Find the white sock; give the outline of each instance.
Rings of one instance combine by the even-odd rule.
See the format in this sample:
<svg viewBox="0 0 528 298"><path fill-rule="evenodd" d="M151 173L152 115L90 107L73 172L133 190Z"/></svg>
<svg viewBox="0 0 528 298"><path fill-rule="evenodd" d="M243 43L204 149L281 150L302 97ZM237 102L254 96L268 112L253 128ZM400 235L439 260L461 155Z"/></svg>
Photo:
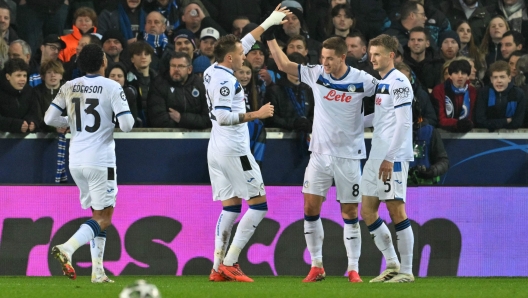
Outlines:
<svg viewBox="0 0 528 298"><path fill-rule="evenodd" d="M414 247L414 237L412 229L410 225L409 219L405 219L405 220L395 225L397 237L398 250L400 254L401 260L401 264L400 273L412 274L413 249Z"/></svg>
<svg viewBox="0 0 528 298"><path fill-rule="evenodd" d="M97 235L98 235L100 231L100 226L95 220L91 219L86 222L80 226L80 227L77 231L67 242L63 244L63 249L69 254L70 258L76 250L81 246L87 243L91 240Z"/></svg>
<svg viewBox="0 0 528 298"><path fill-rule="evenodd" d="M100 277L105 275L103 263L104 252L106 240L106 232L104 237L100 237L101 233L96 237L90 241L90 249L92 261L92 278Z"/></svg>
<svg viewBox="0 0 528 298"><path fill-rule="evenodd" d="M238 227L230 247L224 260L223 264L227 266L232 266L238 262L238 258L241 251L245 246L253 234L255 230L258 225L262 220L266 214L268 209L267 206L267 202L256 205L251 205L250 208L244 215L239 223Z"/></svg>
<svg viewBox="0 0 528 298"><path fill-rule="evenodd" d="M237 205L239 209L230 209L234 211L229 211L223 210L220 215L216 226L215 233L215 248L213 268L216 271L218 271L219 266L224 259L227 249L231 235L232 228L236 220L240 214L241 205Z"/></svg>
<svg viewBox="0 0 528 298"><path fill-rule="evenodd" d="M304 229L305 238L307 245L307 247L310 253L312 262L312 267L316 267L323 268L322 253L322 249L324 237L324 232L321 219L319 215L315 216L306 216L305 214ZM316 221L312 219L317 218Z"/></svg>
<svg viewBox="0 0 528 298"><path fill-rule="evenodd" d="M350 224L345 221L343 232L343 238L346 250L347 251L348 265L347 271L351 271L353 270L359 273L358 264L359 259L361 252L361 231L358 220L357 218L353 220L345 220L348 221L353 221L356 223Z"/></svg>
<svg viewBox="0 0 528 298"><path fill-rule="evenodd" d="M381 251L384 256L386 263L387 268L399 267L399 263L392 241L391 233L385 223L379 218L372 224L368 227L371 235L374 237L374 241L379 250Z"/></svg>

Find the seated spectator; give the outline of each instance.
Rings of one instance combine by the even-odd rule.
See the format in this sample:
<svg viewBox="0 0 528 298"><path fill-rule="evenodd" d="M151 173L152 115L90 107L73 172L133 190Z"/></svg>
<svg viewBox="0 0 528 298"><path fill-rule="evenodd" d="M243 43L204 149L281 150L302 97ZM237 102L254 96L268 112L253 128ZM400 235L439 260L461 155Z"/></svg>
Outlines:
<svg viewBox="0 0 528 298"><path fill-rule="evenodd" d="M334 36L340 36L346 38L349 32L354 29L356 21L355 22L355 17L349 5L345 4L338 4L331 9L330 13L330 17L327 25L326 26L326 38Z"/></svg>
<svg viewBox="0 0 528 298"><path fill-rule="evenodd" d="M476 99L476 89L470 85L468 79L471 72L471 67L468 61L462 60L455 60L450 62L448 69L449 77L443 84L439 84L434 88L432 93L433 101L438 117L440 128L453 132L467 133L474 127L473 121L474 107Z"/></svg>
<svg viewBox="0 0 528 298"><path fill-rule="evenodd" d="M19 39L18 35L15 31L11 26L11 12L8 5L3 1L0 1L0 35L4 40L7 44L8 44L13 41Z"/></svg>
<svg viewBox="0 0 528 298"><path fill-rule="evenodd" d="M154 50L154 55L152 55L152 61L150 67L158 72L159 68L160 61L164 56L169 54L169 52L174 50L173 44L170 44L168 38L165 33L166 29L166 22L164 16L160 13L156 11L148 13L146 20L145 28L145 32L139 34L138 40L143 40L149 44Z"/></svg>
<svg viewBox="0 0 528 298"><path fill-rule="evenodd" d="M212 126L209 116L209 109L207 103L205 87L202 78L196 75L192 74L192 65L190 57L186 53L180 52L170 53L169 69L155 78L152 85L147 102L148 108L148 113L151 127L168 128L204 129Z"/></svg>
<svg viewBox="0 0 528 298"><path fill-rule="evenodd" d="M137 106L138 115L141 119L144 127L148 127L147 102L150 85L158 73L149 67L150 66L154 52L152 47L144 41L138 41L129 45L128 48L130 56L130 60L132 63L126 77L127 83L133 86L138 91Z"/></svg>
<svg viewBox="0 0 528 298"><path fill-rule="evenodd" d="M45 62L41 65L40 72L43 83L35 87L34 89L39 106L39 117L42 129L41 130L45 132L52 132L65 133L68 128L58 128L45 125L43 121L45 113L56 96L60 88L64 83L63 79L64 69L62 63L57 60L50 60ZM66 112L62 115L66 117Z"/></svg>
<svg viewBox="0 0 528 298"><path fill-rule="evenodd" d="M75 11L74 18L73 17L74 23L72 29L74 29L72 33L62 36L61 39L65 42L66 46L59 54L59 59L64 62L68 62L74 54L75 55L77 46L80 39L84 34L96 33L97 29L97 17L96 13L93 9L85 7L81 7Z"/></svg>
<svg viewBox="0 0 528 298"><path fill-rule="evenodd" d="M50 35L45 37L42 44L40 48L32 58L29 65L34 65L35 68L31 67L29 75L29 83L32 88L42 83L42 80L40 76L40 65L46 61L51 60L58 60L58 56L60 51L66 47L66 45L58 35Z"/></svg>
<svg viewBox="0 0 528 298"><path fill-rule="evenodd" d="M82 36L77 45L76 50L76 54L72 56L68 62L64 63L64 73L63 77L64 81L67 81L83 76L84 74L80 69L77 64L77 59L83 47L89 44L96 44L102 46L101 40L94 34L89 33ZM45 111L48 109L44 109L44 113ZM108 62L111 63L113 62Z"/></svg>
<svg viewBox="0 0 528 298"><path fill-rule="evenodd" d="M271 127L280 128L288 130L294 130L306 133L311 133L313 120L314 106L314 98L311 88L307 85L299 81L298 77L293 76L284 73L280 73L281 75L279 80L267 90L265 97L264 103L271 103L274 107L274 113L273 117L266 119L266 127ZM295 52L288 55L289 60L299 64L306 65L306 61L305 57Z"/></svg>
<svg viewBox="0 0 528 298"><path fill-rule="evenodd" d="M509 24L507 22L502 16L498 15L493 17L490 21L483 38L480 47L481 54L485 56L486 65L490 65L498 60L502 60L501 49L501 42L503 34L510 30Z"/></svg>
<svg viewBox="0 0 528 298"><path fill-rule="evenodd" d="M177 52L183 52L188 54L191 58L191 60L193 60L195 56L195 51L197 50L196 41L194 33L186 29L180 29L174 33L174 41L175 47L174 51Z"/></svg>
<svg viewBox="0 0 528 298"><path fill-rule="evenodd" d="M519 128L523 125L526 103L526 97L523 91L511 82L510 69L508 63L504 61L497 61L490 66L488 70L492 86L486 86L481 89L478 94L475 110L475 118L477 127L486 128L492 131L499 129L515 129Z"/></svg>
<svg viewBox="0 0 528 298"><path fill-rule="evenodd" d="M440 49L440 54L444 60L444 61L448 61L452 60L457 57L460 49L460 40L459 36L456 32L452 31L446 31L441 33L438 40L438 46Z"/></svg>
<svg viewBox="0 0 528 298"><path fill-rule="evenodd" d="M509 59L511 54L516 51L520 51L523 49L523 45L525 41L525 40L522 34L518 32L510 30L503 34L501 41L501 51L502 57L504 61L508 61Z"/></svg>
<svg viewBox="0 0 528 298"><path fill-rule="evenodd" d="M209 28L204 28L201 32L200 37L199 50L199 54L208 58L210 63L211 64L215 62L214 51L215 42L219 39L220 35L218 31L212 27L207 27Z"/></svg>
<svg viewBox="0 0 528 298"><path fill-rule="evenodd" d="M471 27L470 26L468 21L464 20L457 23L454 28L458 35L461 43L459 53L460 56L464 56L469 58L472 60L477 71L477 79L481 80L485 75L486 70L487 66L484 57L481 53L475 42L475 38Z"/></svg>
<svg viewBox="0 0 528 298"><path fill-rule="evenodd" d="M144 28L146 16L145 12L141 7L141 1L133 0L118 0L116 4L109 7L101 12L98 17L98 33L104 35L105 32L111 29L115 29L120 30L128 45L136 41L137 41L137 36L140 32L144 32Z"/></svg>
<svg viewBox="0 0 528 298"><path fill-rule="evenodd" d="M127 42L122 34L119 30L115 29L110 29L103 34L101 39L103 50L107 56L107 59L111 62L117 63L118 62L128 63L128 61L122 61L122 55L123 51L127 46Z"/></svg>
<svg viewBox="0 0 528 298"><path fill-rule="evenodd" d="M248 17L246 16L237 16L233 21L232 25L232 29L231 33L238 37L240 39L243 37L242 32L242 31L246 25L250 23L250 21Z"/></svg>
<svg viewBox="0 0 528 298"><path fill-rule="evenodd" d="M108 67L106 70L105 76L110 79L115 81L121 85L125 94L130 110L135 121L134 127L142 127L142 120L138 116L137 108L137 104L138 92L133 86L126 84L126 75L128 72L124 64L120 62L117 62ZM118 120L116 118L116 127L119 127Z"/></svg>
<svg viewBox="0 0 528 298"><path fill-rule="evenodd" d="M23 59L15 58L7 61L3 69L0 73L0 132L19 133L25 133L36 132L39 128L39 104L35 97L34 90L27 83L27 75L29 67Z"/></svg>

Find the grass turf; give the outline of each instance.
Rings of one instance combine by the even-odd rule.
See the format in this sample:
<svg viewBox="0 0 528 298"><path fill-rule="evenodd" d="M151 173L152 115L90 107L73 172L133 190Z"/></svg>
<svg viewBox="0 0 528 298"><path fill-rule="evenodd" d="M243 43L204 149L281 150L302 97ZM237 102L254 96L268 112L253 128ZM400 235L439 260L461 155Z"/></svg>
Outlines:
<svg viewBox="0 0 528 298"><path fill-rule="evenodd" d="M329 277L321 282L305 284L301 282L302 277L254 277L255 283L245 283L227 282L217 283L209 282L207 276L120 276L114 278L115 284L91 284L89 276L81 276L72 281L64 277L15 277L0 277L0 297L85 297L89 298L100 297L117 297L123 288L138 279L144 279L158 287L163 297L253 297L347 297L447 297L528 297L528 278L470 278L440 277L418 278L411 284L372 284L368 283L369 278L363 277L364 283L358 284L350 284L345 277Z"/></svg>

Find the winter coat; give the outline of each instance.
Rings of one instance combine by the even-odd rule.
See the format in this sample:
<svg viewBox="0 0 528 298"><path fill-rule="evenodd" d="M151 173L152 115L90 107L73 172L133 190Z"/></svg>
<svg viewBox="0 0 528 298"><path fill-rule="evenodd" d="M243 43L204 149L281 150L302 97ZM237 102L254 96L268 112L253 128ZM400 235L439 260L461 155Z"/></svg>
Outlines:
<svg viewBox="0 0 528 298"><path fill-rule="evenodd" d="M526 96L522 89L513 85L511 82L504 91L500 92L495 91L492 87L487 86L479 90L476 103L475 120L477 127L486 128L491 131L504 128L507 129L515 129L520 128L523 124L525 114L526 102ZM495 95L494 102L492 96L490 97L492 91ZM512 118L511 122L507 124L507 118Z"/></svg>
<svg viewBox="0 0 528 298"><path fill-rule="evenodd" d="M46 86L44 82L33 89L36 96L36 100L38 101L39 107L39 113L40 111L39 117L40 125L43 131L50 132L55 132L56 128L51 126L47 126L43 121L45 113L56 96L60 88L54 89L50 89ZM63 116L66 116L66 111L64 111Z"/></svg>
<svg viewBox="0 0 528 298"><path fill-rule="evenodd" d="M404 46L404 61L411 69L415 74L417 78L423 86L427 89L433 89L436 85L440 83L442 68L444 61L438 52L434 51L431 47L426 48L425 53L425 59L419 62L418 62L411 57L411 51L408 46Z"/></svg>
<svg viewBox="0 0 528 298"><path fill-rule="evenodd" d="M79 41L83 34L75 25L72 26L73 32L69 34L61 36L62 41L64 41L66 45L65 49L61 50L58 56L59 59L64 62L68 62L76 53L76 49ZM98 28L94 27L85 33L96 33Z"/></svg>
<svg viewBox="0 0 528 298"><path fill-rule="evenodd" d="M5 71L0 71L0 132L21 133L22 122L26 121L28 125L32 122L35 124L37 131L39 124L39 105L33 89L27 83L21 91L16 90L7 79Z"/></svg>
<svg viewBox="0 0 528 298"><path fill-rule="evenodd" d="M451 89L452 82L450 78L445 82L434 87L432 93L432 101L438 115L439 127L440 128L455 132L458 132L457 123L463 112L462 106L464 102L464 94L455 94ZM476 99L476 89L470 85L468 87L470 103L470 109L469 114L464 118L473 121L474 110ZM446 101L448 97L452 105L452 116L448 115L446 111ZM465 84L469 84L469 80L468 82Z"/></svg>
<svg viewBox="0 0 528 298"><path fill-rule="evenodd" d="M471 28L473 37L474 39L475 45L479 46L486 32L486 29L490 21L492 16L485 6L479 2L478 6L468 19L464 11L461 6L459 0L444 0L440 6L442 11L448 18L452 28L452 30L456 31L455 27L458 22L463 20L467 20Z"/></svg>

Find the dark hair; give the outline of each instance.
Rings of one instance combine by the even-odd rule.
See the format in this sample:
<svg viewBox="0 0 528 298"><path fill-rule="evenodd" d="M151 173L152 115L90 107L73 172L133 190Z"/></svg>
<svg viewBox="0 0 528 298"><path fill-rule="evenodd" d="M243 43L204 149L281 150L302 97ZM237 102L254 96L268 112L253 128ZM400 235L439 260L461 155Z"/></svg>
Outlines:
<svg viewBox="0 0 528 298"><path fill-rule="evenodd" d="M301 54L297 52L295 52L288 55L287 54L288 59L292 62L294 62L298 64L305 65L307 64L307 59Z"/></svg>
<svg viewBox="0 0 528 298"><path fill-rule="evenodd" d="M250 62L246 60L244 60L242 65L248 67L251 71L251 78L247 86L245 87L248 94L248 101L250 105L251 111L255 111L259 109L259 96L257 91L256 82L258 78L258 72L255 76L255 74L254 70Z"/></svg>
<svg viewBox="0 0 528 298"><path fill-rule="evenodd" d="M98 72L100 68L101 68L103 64L104 54L102 47L98 45L94 44L89 44L84 47L79 56L77 60L78 66L81 71L89 74Z"/></svg>
<svg viewBox="0 0 528 298"><path fill-rule="evenodd" d="M507 29L510 30L510 27L508 22L504 16L500 15L494 15L490 20L486 28L485 34L481 42L480 49L481 55L486 56L489 52L489 43L493 41L490 35L490 29L491 23L494 19L498 18L502 20L504 22Z"/></svg>
<svg viewBox="0 0 528 298"><path fill-rule="evenodd" d="M510 73L510 68L507 62L505 61L499 60L501 61L497 61L491 64L488 70L488 73L491 79L493 72L498 72L505 71L509 77Z"/></svg>
<svg viewBox="0 0 528 298"><path fill-rule="evenodd" d="M134 55L140 55L144 52L151 56L155 55L152 46L146 42L144 41L137 41L129 45L128 50L131 59Z"/></svg>
<svg viewBox="0 0 528 298"><path fill-rule="evenodd" d="M528 74L528 55L524 54L526 55L521 56L517 62L516 64L516 68L518 72L518 73L515 77L514 82L515 80L515 85L520 87L526 85L526 75L524 74Z"/></svg>
<svg viewBox="0 0 528 298"><path fill-rule="evenodd" d="M105 77L109 78L110 73L113 69L118 68L122 70L125 77L125 86L127 82L126 77L128 70L126 66L121 62L116 62L118 63L113 63L108 67L106 69L105 73Z"/></svg>
<svg viewBox="0 0 528 298"><path fill-rule="evenodd" d="M223 63L224 59L227 54L235 51L237 43L240 43L240 41L236 36L232 34L228 34L219 38L214 48L214 52L215 60L219 63Z"/></svg>
<svg viewBox="0 0 528 298"><path fill-rule="evenodd" d="M425 36L427 40L429 36L429 33L427 29L423 27L419 26L415 27L410 30L409 31L409 37L411 33L418 32L424 33Z"/></svg>
<svg viewBox="0 0 528 298"><path fill-rule="evenodd" d="M74 26L78 17L89 17L92 21L93 28L97 26L97 16L96 12L92 9L88 7L79 7L75 12L72 19Z"/></svg>
<svg viewBox="0 0 528 298"><path fill-rule="evenodd" d="M502 38L509 36L513 36L513 40L517 47L519 45L524 45L525 41L524 35L520 33L520 32L512 30L509 30L503 34Z"/></svg>
<svg viewBox="0 0 528 298"><path fill-rule="evenodd" d="M17 71L23 71L27 73L29 72L29 66L23 59L19 58L12 58L14 59L9 59L4 65L4 70L6 74L11 74Z"/></svg>
<svg viewBox="0 0 528 298"><path fill-rule="evenodd" d="M337 16L341 10L345 10L344 11L347 17L351 18L353 21L352 25L350 29L354 28L356 24L355 16L351 10L351 7L347 4L337 4L337 5L332 8L331 8L326 27L327 35L328 36L336 35L335 34L335 27L333 23L333 18Z"/></svg>
<svg viewBox="0 0 528 298"><path fill-rule="evenodd" d="M424 6L423 5L416 1L409 1L407 2L401 6L400 11L400 19L403 20L407 19L410 15L412 13L416 13L418 10L418 5Z"/></svg>
<svg viewBox="0 0 528 298"><path fill-rule="evenodd" d="M449 75L453 74L454 73L461 72L467 74L468 76L471 75L471 67L470 63L466 60L454 60L449 64L448 71Z"/></svg>
<svg viewBox="0 0 528 298"><path fill-rule="evenodd" d="M346 37L354 38L356 37L360 38L362 44L365 46L367 45L367 41L365 37L360 30L356 29L353 29L352 31L351 29Z"/></svg>
<svg viewBox="0 0 528 298"><path fill-rule="evenodd" d="M4 9L9 11L9 12L11 16L11 12L9 8L9 7L5 1L0 1L0 9Z"/></svg>
<svg viewBox="0 0 528 298"><path fill-rule="evenodd" d="M43 79L47 71L51 70L62 75L64 74L64 68L62 64L59 60L48 60L44 62L43 62L40 68L40 74Z"/></svg>
<svg viewBox="0 0 528 298"><path fill-rule="evenodd" d="M526 52L522 50L517 50L511 53L509 59L508 57L508 62L510 57L511 58L513 56L515 56L520 57L526 54Z"/></svg>
<svg viewBox="0 0 528 298"><path fill-rule="evenodd" d="M397 39L394 38L386 34L382 34L370 40L369 44L369 48L371 46L381 46L383 47L390 52L394 52L396 56L398 53L398 44L399 46Z"/></svg>
<svg viewBox="0 0 528 298"><path fill-rule="evenodd" d="M86 37L90 39L89 45L90 44L94 44L98 45L102 47L102 43L100 39L95 35L90 33L86 33L88 34L83 34L81 38L84 37Z"/></svg>
<svg viewBox="0 0 528 298"><path fill-rule="evenodd" d="M304 36L300 35L295 35L291 37L290 37L286 44L286 46L293 42L294 41L298 40L302 42L306 50L307 48L308 50L306 38Z"/></svg>
<svg viewBox="0 0 528 298"><path fill-rule="evenodd" d="M454 28L454 30L458 35L458 29L461 25L465 23L466 24L471 28L471 37L469 41L466 46L467 46L468 52L468 56L474 60L475 66L478 72L485 70L486 66L485 65L485 60L479 49L475 44L474 41L474 37L473 30L467 20L462 20L458 22L457 22Z"/></svg>
<svg viewBox="0 0 528 298"><path fill-rule="evenodd" d="M170 60L175 59L185 58L187 64L191 66L192 66L192 60L190 56L187 53L183 52L172 52L170 53L170 57L168 60L170 65Z"/></svg>
<svg viewBox="0 0 528 298"><path fill-rule="evenodd" d="M323 48L334 50L336 55L339 56L343 55L347 53L347 46L345 40L341 37L332 37L325 40L322 45Z"/></svg>

